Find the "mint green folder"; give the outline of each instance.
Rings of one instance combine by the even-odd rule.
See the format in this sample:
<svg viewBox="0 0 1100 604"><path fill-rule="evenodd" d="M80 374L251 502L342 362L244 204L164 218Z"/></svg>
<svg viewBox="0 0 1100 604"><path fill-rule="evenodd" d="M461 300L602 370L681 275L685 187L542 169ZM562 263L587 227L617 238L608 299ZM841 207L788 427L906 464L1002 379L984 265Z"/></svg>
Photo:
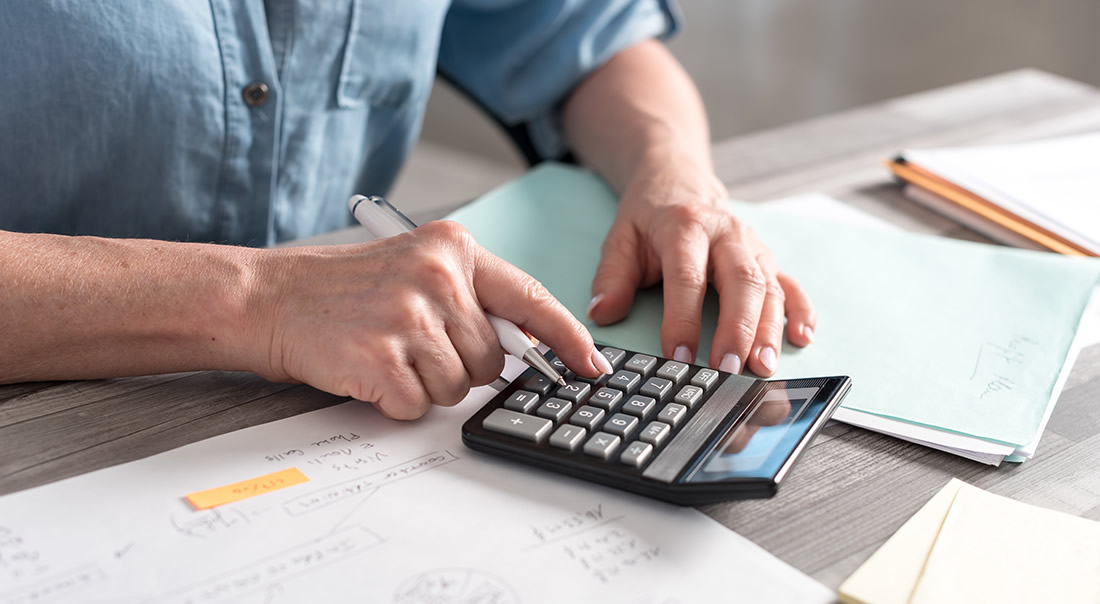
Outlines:
<svg viewBox="0 0 1100 604"><path fill-rule="evenodd" d="M861 411L1014 445L1029 443L1036 432L1090 294L1100 274L1100 261L903 233L886 233L790 216L747 204L733 203L733 211L749 223L774 252L782 269L796 278L811 295L819 316L814 344L802 350L785 343L776 377L851 376L854 385L843 406ZM662 300L659 286L640 292L627 320L601 328L583 318L602 242L614 216L618 200L598 176L573 168L548 163L455 212L449 217L465 225L483 246L537 278L589 328L597 341L658 355ZM706 301L698 363L706 364L717 315L717 296L711 291Z"/></svg>

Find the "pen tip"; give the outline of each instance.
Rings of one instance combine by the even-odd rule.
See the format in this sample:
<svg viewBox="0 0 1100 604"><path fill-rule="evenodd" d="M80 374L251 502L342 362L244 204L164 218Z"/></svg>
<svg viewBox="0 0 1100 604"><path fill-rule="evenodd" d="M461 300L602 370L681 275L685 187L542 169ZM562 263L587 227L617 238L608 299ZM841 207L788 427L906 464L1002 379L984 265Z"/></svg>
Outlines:
<svg viewBox="0 0 1100 604"><path fill-rule="evenodd" d="M557 382L559 386L566 386L567 384L564 378L559 376Z"/></svg>

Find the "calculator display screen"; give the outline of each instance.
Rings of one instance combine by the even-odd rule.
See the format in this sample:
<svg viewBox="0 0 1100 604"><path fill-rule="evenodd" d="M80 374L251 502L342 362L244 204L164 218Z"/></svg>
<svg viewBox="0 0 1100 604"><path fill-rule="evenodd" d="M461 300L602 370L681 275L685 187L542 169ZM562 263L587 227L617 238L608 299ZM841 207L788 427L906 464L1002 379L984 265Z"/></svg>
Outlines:
<svg viewBox="0 0 1100 604"><path fill-rule="evenodd" d="M770 478L776 474L817 418L827 407L828 399L815 401L819 388L778 388L769 390L747 417L734 426L688 477L686 482L713 482L746 477Z"/></svg>

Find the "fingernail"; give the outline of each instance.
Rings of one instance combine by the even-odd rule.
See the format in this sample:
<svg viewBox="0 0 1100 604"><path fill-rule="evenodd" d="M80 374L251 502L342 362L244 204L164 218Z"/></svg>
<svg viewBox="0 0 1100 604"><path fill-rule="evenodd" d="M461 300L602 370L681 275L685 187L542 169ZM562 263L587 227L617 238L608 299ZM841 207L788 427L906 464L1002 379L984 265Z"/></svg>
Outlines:
<svg viewBox="0 0 1100 604"><path fill-rule="evenodd" d="M692 361L691 354L690 350L685 346L682 345L675 348L673 358L676 362L689 363Z"/></svg>
<svg viewBox="0 0 1100 604"><path fill-rule="evenodd" d="M737 354L727 353L723 358L719 366L719 370L733 374L739 374L741 367L741 360Z"/></svg>
<svg viewBox="0 0 1100 604"><path fill-rule="evenodd" d="M599 351L593 348L592 357L592 363L603 373L609 375L613 373L613 369L608 359Z"/></svg>
<svg viewBox="0 0 1100 604"><path fill-rule="evenodd" d="M803 335L809 342L813 342L814 338L814 331L812 327L808 325L804 325L802 331Z"/></svg>
<svg viewBox="0 0 1100 604"><path fill-rule="evenodd" d="M761 362L768 371L774 371L776 366L777 359L776 352L772 347L766 346L761 349L759 353L759 358Z"/></svg>
<svg viewBox="0 0 1100 604"><path fill-rule="evenodd" d="M591 300L586 308L586 317L590 319L592 318L592 312L596 306L600 303L604 297L603 292L594 296Z"/></svg>

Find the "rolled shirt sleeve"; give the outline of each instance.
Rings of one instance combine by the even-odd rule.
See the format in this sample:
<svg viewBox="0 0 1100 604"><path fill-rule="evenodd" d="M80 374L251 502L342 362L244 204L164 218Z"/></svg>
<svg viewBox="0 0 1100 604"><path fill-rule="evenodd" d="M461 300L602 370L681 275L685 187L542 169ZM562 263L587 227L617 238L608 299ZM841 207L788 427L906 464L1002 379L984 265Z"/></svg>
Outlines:
<svg viewBox="0 0 1100 604"><path fill-rule="evenodd" d="M655 38L664 39L674 34L680 23L678 8L668 0L456 0L447 15L442 34L438 65L439 70L506 126L525 129L531 145L532 160L561 157L567 150L561 127L560 108L568 93L589 73L603 64L620 51L644 39Z"/></svg>

